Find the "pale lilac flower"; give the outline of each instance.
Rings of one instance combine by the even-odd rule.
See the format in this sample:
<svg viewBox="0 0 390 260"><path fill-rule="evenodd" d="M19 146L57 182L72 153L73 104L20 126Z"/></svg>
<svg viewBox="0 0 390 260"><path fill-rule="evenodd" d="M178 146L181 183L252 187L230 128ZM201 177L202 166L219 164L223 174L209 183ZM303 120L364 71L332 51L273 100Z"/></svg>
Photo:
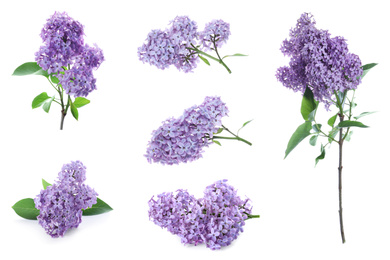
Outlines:
<svg viewBox="0 0 390 260"><path fill-rule="evenodd" d="M304 93L306 87L309 87L312 91L316 100L324 103L327 110L334 99L334 92L337 91L343 92L347 90L356 89L358 84L361 82L360 77L363 71L361 67L361 62L358 56L349 52L345 38L339 37L331 38L327 30L320 30L315 27L315 22L311 14L303 13L299 19L295 28L291 29L290 34L290 39L284 41L280 51L291 58L289 66L279 67L276 73L277 79L287 88Z"/></svg>
<svg viewBox="0 0 390 260"><path fill-rule="evenodd" d="M205 49L208 50L221 47L228 39L230 34L230 25L222 20L218 19L220 20L214 20L207 24L206 25L204 31L200 32L199 34L199 38Z"/></svg>
<svg viewBox="0 0 390 260"><path fill-rule="evenodd" d="M189 162L198 159L202 157L203 149L213 142L210 140L222 125L221 119L229 113L226 105L221 101L220 97L206 97L203 103L199 106L194 106L185 110L182 116L176 119L172 118L163 121L163 125L156 130L152 132L152 138L148 145L146 155L145 155L149 163L156 162L169 165Z"/></svg>
<svg viewBox="0 0 390 260"><path fill-rule="evenodd" d="M104 60L103 51L96 45L91 47L84 43L84 33L83 26L78 22L69 17L65 12L61 13L55 12L47 21L42 30L41 35L44 44L35 55L35 59L40 67L45 70L50 74L56 76L60 81L61 86L63 87L67 94L71 94L75 97L83 96L86 97L92 91L96 89L96 80L93 76L93 70L96 70Z"/></svg>
<svg viewBox="0 0 390 260"><path fill-rule="evenodd" d="M252 208L249 204L249 199L245 200L241 200L232 186L228 185L226 179L215 183L207 187L202 199L196 199L185 190L178 190L175 194L171 193L163 193L158 195L156 199L152 198L149 202L149 218L157 225L180 237L182 243L195 245L205 243L207 247L213 250L218 249L229 244L238 237L239 233L243 232L243 228L245 221L251 213Z"/></svg>
<svg viewBox="0 0 390 260"><path fill-rule="evenodd" d="M49 186L45 190L41 190L40 194L34 199L35 207L41 212L37 218L41 225L50 236L55 237L63 236L68 229L75 228L81 223L82 209L86 209L97 203L97 193L91 188L83 183L86 179L85 174L86 167L79 161L75 161L64 165L58 177L58 181Z"/></svg>

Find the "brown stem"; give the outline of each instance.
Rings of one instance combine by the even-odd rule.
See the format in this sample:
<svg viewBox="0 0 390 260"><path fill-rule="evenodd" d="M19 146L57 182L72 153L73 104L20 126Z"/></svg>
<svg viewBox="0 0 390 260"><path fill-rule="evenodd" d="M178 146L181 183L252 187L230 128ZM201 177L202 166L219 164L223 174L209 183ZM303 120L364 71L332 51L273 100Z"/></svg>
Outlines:
<svg viewBox="0 0 390 260"><path fill-rule="evenodd" d="M345 239L343 223L343 218L342 199L342 168L343 170L342 161L342 155L343 137L343 128L340 128L339 139L339 165L338 169L339 195L339 213L340 229L342 241L342 243L345 243ZM341 123L344 119L344 115L340 114L339 115L340 121Z"/></svg>
<svg viewBox="0 0 390 260"><path fill-rule="evenodd" d="M65 109L62 109L61 112L61 119L60 130L63 130L64 119L66 115L66 113Z"/></svg>

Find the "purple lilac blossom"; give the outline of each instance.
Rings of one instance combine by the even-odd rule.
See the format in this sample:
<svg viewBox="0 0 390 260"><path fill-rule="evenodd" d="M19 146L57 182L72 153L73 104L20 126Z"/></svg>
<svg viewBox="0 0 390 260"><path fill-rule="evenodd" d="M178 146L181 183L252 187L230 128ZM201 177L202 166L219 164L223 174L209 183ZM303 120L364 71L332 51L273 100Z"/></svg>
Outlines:
<svg viewBox="0 0 390 260"><path fill-rule="evenodd" d="M75 97L83 96L85 97L96 88L96 80L93 76L92 71L97 69L104 60L103 51L96 45L93 47L84 44L84 32L83 25L69 17L66 13L55 12L47 21L42 30L41 35L44 44L35 55L35 59L42 69L53 75L57 76L62 86L67 94L71 94Z"/></svg>
<svg viewBox="0 0 390 260"><path fill-rule="evenodd" d="M331 38L327 30L320 30L315 27L316 22L311 14L305 13L298 19L296 27L290 30L290 39L283 41L281 48L283 54L291 57L289 66L279 67L276 73L277 79L286 87L296 91L304 92L307 86L311 89L316 100L324 103L327 110L332 103L332 97L335 91L343 92L347 90L356 89L358 84L361 82L360 77L363 71L361 67L361 62L358 56L349 52L345 38L339 37Z"/></svg>
<svg viewBox="0 0 390 260"><path fill-rule="evenodd" d="M207 24L206 25L204 31L200 32L199 34L199 38L201 42L206 50L214 49L214 47L220 48L228 39L230 34L230 25L222 20L214 20ZM214 45L215 42L215 47Z"/></svg>
<svg viewBox="0 0 390 260"><path fill-rule="evenodd" d="M40 224L50 236L55 237L63 236L68 229L77 228L82 221L82 209L86 209L97 203L97 193L91 188L83 183L86 179L86 168L80 161L76 161L64 165L59 173L57 181L40 192L34 200L35 206L40 212L39 216L37 218Z"/></svg>
<svg viewBox="0 0 390 260"><path fill-rule="evenodd" d="M214 250L228 245L239 236L239 232L243 232L243 228L245 221L251 213L252 208L249 204L249 199L243 200L239 197L233 187L227 184L227 180L222 180L214 183L206 188L203 198L197 200L185 190L178 190L176 194L170 193L162 193L155 198L153 196L149 202L149 218L157 225L180 237L183 244L193 244L195 245L205 243L207 247Z"/></svg>
<svg viewBox="0 0 390 260"><path fill-rule="evenodd" d="M146 155L148 162L157 162L170 165L189 162L201 158L203 152L203 148L208 146L212 141L210 140L222 125L221 118L227 116L228 110L225 104L221 101L220 97L206 97L203 103L199 106L194 106L185 110L182 116L178 119L172 118L163 121L163 125L152 132L152 138L148 145Z"/></svg>
<svg viewBox="0 0 390 260"><path fill-rule="evenodd" d="M196 69L196 63L200 60L197 54L187 49L187 47L191 47L191 44L196 44L197 34L197 26L196 22L192 21L186 16L177 16L174 20L170 22L171 27L164 31L158 30L153 30L149 33L145 43L140 47L138 49L138 55L140 60L156 66L157 68L162 69L168 68L172 63L178 70L182 70L185 72L192 72L195 67Z"/></svg>

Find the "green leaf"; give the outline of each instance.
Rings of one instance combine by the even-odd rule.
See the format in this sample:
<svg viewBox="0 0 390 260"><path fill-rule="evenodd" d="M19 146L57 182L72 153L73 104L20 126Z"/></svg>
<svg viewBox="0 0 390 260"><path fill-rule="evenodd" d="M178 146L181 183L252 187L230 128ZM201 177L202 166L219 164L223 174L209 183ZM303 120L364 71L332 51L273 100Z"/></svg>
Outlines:
<svg viewBox="0 0 390 260"><path fill-rule="evenodd" d="M290 139L288 143L287 148L285 152L285 157L283 158L286 158L291 151L304 139L308 136L310 135L310 131L312 128L311 122L307 121L306 122L299 126L293 134Z"/></svg>
<svg viewBox="0 0 390 260"><path fill-rule="evenodd" d="M53 101L55 97L54 95L53 97L52 97L47 101L43 104L43 110L48 113L50 109L51 104Z"/></svg>
<svg viewBox="0 0 390 260"><path fill-rule="evenodd" d="M220 142L216 140L212 140L213 142L220 146L221 146L221 143Z"/></svg>
<svg viewBox="0 0 390 260"><path fill-rule="evenodd" d="M338 125L339 128L350 127L355 127L365 128L369 127L367 126L362 123L358 121L354 121L347 120L340 122Z"/></svg>
<svg viewBox="0 0 390 260"><path fill-rule="evenodd" d="M373 112L364 112L362 113L358 116L354 117L356 120L364 116L366 116L377 112L375 111Z"/></svg>
<svg viewBox="0 0 390 260"><path fill-rule="evenodd" d="M87 99L83 97L77 97L73 103L76 108L79 108L86 105L90 103L90 100Z"/></svg>
<svg viewBox="0 0 390 260"><path fill-rule="evenodd" d="M318 104L318 101L316 101L315 102L313 93L309 87L306 87L306 89L302 99L301 108L301 113L305 121L312 121L314 120L315 112L316 109Z"/></svg>
<svg viewBox="0 0 390 260"><path fill-rule="evenodd" d="M339 114L337 114L333 116L327 121L329 122L327 122L329 126L333 127L335 122L337 118L337 115Z"/></svg>
<svg viewBox="0 0 390 260"><path fill-rule="evenodd" d="M50 77L51 81L55 84L59 84L59 80L56 76L50 75Z"/></svg>
<svg viewBox="0 0 390 260"><path fill-rule="evenodd" d="M224 129L223 128L219 128L217 132L213 134L217 135L215 134L220 134Z"/></svg>
<svg viewBox="0 0 390 260"><path fill-rule="evenodd" d="M222 58L222 60L228 57L239 56L247 56L249 55L239 54L241 53L237 53L232 55L227 55Z"/></svg>
<svg viewBox="0 0 390 260"><path fill-rule="evenodd" d="M319 161L319 160L323 160L325 157L325 150L323 145L321 143L321 153L315 160L315 167Z"/></svg>
<svg viewBox="0 0 390 260"><path fill-rule="evenodd" d="M102 200L98 198L97 199L97 203L93 205L91 206L93 207L83 210L83 216L88 216L102 214L110 211L113 210L111 207Z"/></svg>
<svg viewBox="0 0 390 260"><path fill-rule="evenodd" d="M15 76L36 75L41 75L47 77L49 76L47 72L42 69L36 62L28 62L21 65L17 68L15 70L12 75Z"/></svg>
<svg viewBox="0 0 390 260"><path fill-rule="evenodd" d="M77 108L71 100L70 99L70 104L71 112L73 116L77 121L78 119L78 112Z"/></svg>
<svg viewBox="0 0 390 260"><path fill-rule="evenodd" d="M27 199L23 199L14 204L12 207L16 213L17 214L21 217L26 219L35 220L36 220L40 212L39 210L35 208L35 204L33 199L29 198L25 198Z"/></svg>
<svg viewBox="0 0 390 260"><path fill-rule="evenodd" d="M241 128L245 127L246 125L252 121L254 121L252 120L254 119L250 120L244 123L242 127Z"/></svg>
<svg viewBox="0 0 390 260"><path fill-rule="evenodd" d="M313 146L315 146L318 138L318 135L315 135L311 137L309 141L309 143Z"/></svg>
<svg viewBox="0 0 390 260"><path fill-rule="evenodd" d="M33 109L39 107L43 104L49 99L51 98L46 94L48 93L44 92L35 97L33 101L32 102L32 107Z"/></svg>
<svg viewBox="0 0 390 260"><path fill-rule="evenodd" d="M208 60L207 59L200 55L198 55L200 59L208 65L210 66L210 64Z"/></svg>
<svg viewBox="0 0 390 260"><path fill-rule="evenodd" d="M51 186L51 184L47 182L43 179L42 180L42 184L44 189L45 189L49 186Z"/></svg>
<svg viewBox="0 0 390 260"><path fill-rule="evenodd" d="M347 141L350 141L351 139L351 137L353 133L353 131L349 131L349 132L346 137L343 138Z"/></svg>
<svg viewBox="0 0 390 260"><path fill-rule="evenodd" d="M322 124L313 124L312 128L316 133L320 132L320 130L322 126Z"/></svg>
<svg viewBox="0 0 390 260"><path fill-rule="evenodd" d="M368 73L368 71L377 65L379 64L376 63L372 63L364 65L361 67L363 70L363 72L361 76L360 75L361 79Z"/></svg>
<svg viewBox="0 0 390 260"><path fill-rule="evenodd" d="M339 128L335 127L329 132L328 136L329 136L328 141L330 144L337 135L339 131Z"/></svg>

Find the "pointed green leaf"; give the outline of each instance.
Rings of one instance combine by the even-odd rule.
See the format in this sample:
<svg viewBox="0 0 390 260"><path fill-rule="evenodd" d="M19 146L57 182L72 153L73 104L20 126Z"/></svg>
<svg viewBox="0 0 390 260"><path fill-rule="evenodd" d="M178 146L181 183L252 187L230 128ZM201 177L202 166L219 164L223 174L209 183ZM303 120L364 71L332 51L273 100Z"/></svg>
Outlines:
<svg viewBox="0 0 390 260"><path fill-rule="evenodd" d="M59 84L59 80L56 76L50 75L50 77L51 81L55 84Z"/></svg>
<svg viewBox="0 0 390 260"><path fill-rule="evenodd" d="M242 127L244 127L249 123L252 121L254 121L252 120L254 119L250 120L244 123Z"/></svg>
<svg viewBox="0 0 390 260"><path fill-rule="evenodd" d="M77 97L73 103L76 108L79 108L86 105L90 103L90 100L87 99L83 97Z"/></svg>
<svg viewBox="0 0 390 260"><path fill-rule="evenodd" d="M310 135L310 131L312 128L311 122L307 121L306 122L299 126L293 134L290 139L288 143L287 148L285 152L285 157L283 158L286 158L291 151L304 139L308 136Z"/></svg>
<svg viewBox="0 0 390 260"><path fill-rule="evenodd" d="M222 58L222 60L228 57L239 56L247 56L249 55L239 54L241 53L237 53L232 55L227 55Z"/></svg>
<svg viewBox="0 0 390 260"><path fill-rule="evenodd" d="M306 87L306 89L302 99L301 108L301 113L305 121L313 121L314 119L315 113L316 107L317 109L318 102L314 100L314 96L313 93L309 87Z"/></svg>
<svg viewBox="0 0 390 260"><path fill-rule="evenodd" d="M246 126L246 125L252 121L254 121L252 120L254 119L250 120L244 123L242 127L239 129L238 128L237 135L238 136L241 129Z"/></svg>
<svg viewBox="0 0 390 260"><path fill-rule="evenodd" d="M12 207L17 215L18 214L20 217L32 220L36 220L40 212L39 210L35 208L35 204L33 199L29 198L27 198L19 201L12 206Z"/></svg>
<svg viewBox="0 0 390 260"><path fill-rule="evenodd" d="M216 140L212 140L213 142L220 146L221 146L221 143L220 142Z"/></svg>
<svg viewBox="0 0 390 260"><path fill-rule="evenodd" d="M51 104L53 101L55 97L54 95L53 97L52 97L43 104L43 110L48 113L50 109Z"/></svg>
<svg viewBox="0 0 390 260"><path fill-rule="evenodd" d="M217 132L213 134L217 135L215 134L220 134L224 129L223 128L219 128Z"/></svg>
<svg viewBox="0 0 390 260"><path fill-rule="evenodd" d="M309 141L309 143L313 146L315 146L318 138L318 135L315 135L311 137Z"/></svg>
<svg viewBox="0 0 390 260"><path fill-rule="evenodd" d="M322 126L322 124L313 124L312 128L316 133L320 132L320 130Z"/></svg>
<svg viewBox="0 0 390 260"><path fill-rule="evenodd" d="M337 135L339 131L339 128L335 127L329 132L328 137L329 135L328 142L331 143L332 143L335 138Z"/></svg>
<svg viewBox="0 0 390 260"><path fill-rule="evenodd" d="M375 63L371 63L369 64L364 65L361 67L363 70L363 72L361 76L361 79L368 73L370 69L371 69L377 65L379 64Z"/></svg>
<svg viewBox="0 0 390 260"><path fill-rule="evenodd" d="M339 128L350 127L355 127L365 128L369 127L367 126L362 123L358 121L354 121L347 120L340 122L338 125Z"/></svg>
<svg viewBox="0 0 390 260"><path fill-rule="evenodd" d="M47 182L43 179L42 180L42 184L44 189L45 189L49 186L51 186L51 184Z"/></svg>
<svg viewBox="0 0 390 260"><path fill-rule="evenodd" d="M349 131L349 132L345 138L346 141L350 141L351 139L351 137L353 133L353 131Z"/></svg>
<svg viewBox="0 0 390 260"><path fill-rule="evenodd" d="M325 150L322 144L321 145L321 153L315 160L315 167L319 161L319 160L323 160L325 157Z"/></svg>
<svg viewBox="0 0 390 260"><path fill-rule="evenodd" d="M12 75L15 76L36 75L41 75L47 77L49 76L47 72L42 69L36 62L28 62L21 65L17 68L15 70Z"/></svg>
<svg viewBox="0 0 390 260"><path fill-rule="evenodd" d="M364 116L366 116L377 112L375 111L373 112L364 112L362 113L358 116L354 117L356 120Z"/></svg>
<svg viewBox="0 0 390 260"><path fill-rule="evenodd" d="M73 116L77 121L78 119L78 112L77 108L71 100L70 103L71 112Z"/></svg>
<svg viewBox="0 0 390 260"><path fill-rule="evenodd" d="M198 55L200 59L208 65L210 66L210 64L208 60L207 59L200 55Z"/></svg>
<svg viewBox="0 0 390 260"><path fill-rule="evenodd" d="M35 97L33 101L32 102L32 107L33 109L39 107L43 104L49 99L51 98L46 94L48 93L44 92Z"/></svg>
<svg viewBox="0 0 390 260"><path fill-rule="evenodd" d="M93 207L83 210L83 216L87 216L94 215L102 214L110 211L113 210L111 207L102 200L98 198L97 199L97 203L93 205L91 206Z"/></svg>
<svg viewBox="0 0 390 260"><path fill-rule="evenodd" d="M338 114L337 114L333 116L327 121L329 122L327 122L329 126L333 127L336 120Z"/></svg>

